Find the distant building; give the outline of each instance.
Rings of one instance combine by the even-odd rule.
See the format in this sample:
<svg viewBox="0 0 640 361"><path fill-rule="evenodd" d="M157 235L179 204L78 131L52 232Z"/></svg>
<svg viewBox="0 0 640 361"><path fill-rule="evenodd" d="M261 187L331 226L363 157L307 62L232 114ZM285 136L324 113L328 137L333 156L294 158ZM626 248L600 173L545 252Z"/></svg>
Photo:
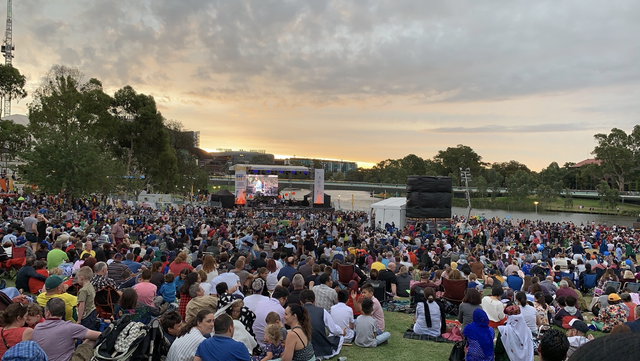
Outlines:
<svg viewBox="0 0 640 361"><path fill-rule="evenodd" d="M348 171L357 171L357 162L342 161L321 159L305 158L290 158L285 160L285 165L299 165L307 167L314 167L321 166L326 172L339 173L337 172L344 173Z"/></svg>
<svg viewBox="0 0 640 361"><path fill-rule="evenodd" d="M229 166L237 164L274 164L275 160L274 155L266 153L264 150L252 150L246 151L241 149L236 151L229 149L218 149L218 151L209 153L211 157L211 160L206 168L210 173L217 174L227 174Z"/></svg>

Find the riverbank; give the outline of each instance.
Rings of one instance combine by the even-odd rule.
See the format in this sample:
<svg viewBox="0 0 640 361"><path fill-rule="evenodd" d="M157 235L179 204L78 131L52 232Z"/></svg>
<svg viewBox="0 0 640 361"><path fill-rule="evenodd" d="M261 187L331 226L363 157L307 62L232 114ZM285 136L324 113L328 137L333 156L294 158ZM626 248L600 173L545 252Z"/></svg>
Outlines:
<svg viewBox="0 0 640 361"><path fill-rule="evenodd" d="M506 197L499 197L494 200L487 198L471 198L472 208L493 209L510 211L533 212L537 211L603 215L635 217L640 213L640 206L622 203L618 203L615 208L611 209L604 208L598 200L573 198L571 204L566 204L564 197L546 203L539 202L535 197L530 197L525 200L517 202L512 202ZM456 207L467 207L467 199L455 198L452 201L452 205Z"/></svg>

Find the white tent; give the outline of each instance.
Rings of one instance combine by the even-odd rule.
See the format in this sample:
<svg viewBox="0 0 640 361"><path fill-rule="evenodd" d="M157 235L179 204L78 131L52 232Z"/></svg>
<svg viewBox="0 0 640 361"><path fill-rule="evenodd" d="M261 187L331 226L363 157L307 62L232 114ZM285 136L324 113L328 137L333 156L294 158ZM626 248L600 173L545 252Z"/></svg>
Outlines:
<svg viewBox="0 0 640 361"><path fill-rule="evenodd" d="M407 201L405 197L392 197L379 202L375 203L370 206L370 214L375 213L375 225L381 224L382 228L387 223L391 224L393 221L398 229L402 229L406 224L406 205Z"/></svg>

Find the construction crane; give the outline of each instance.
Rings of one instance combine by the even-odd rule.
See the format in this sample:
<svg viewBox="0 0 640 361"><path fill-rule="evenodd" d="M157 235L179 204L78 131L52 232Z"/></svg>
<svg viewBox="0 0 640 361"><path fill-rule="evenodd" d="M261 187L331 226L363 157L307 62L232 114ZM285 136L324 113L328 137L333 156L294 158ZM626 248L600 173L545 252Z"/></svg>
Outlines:
<svg viewBox="0 0 640 361"><path fill-rule="evenodd" d="M12 42L12 0L7 0L7 11L6 28L5 37L1 47L1 51L5 59L5 65L12 66L13 52L15 48ZM4 116L11 116L11 100L10 96L6 96L4 100Z"/></svg>

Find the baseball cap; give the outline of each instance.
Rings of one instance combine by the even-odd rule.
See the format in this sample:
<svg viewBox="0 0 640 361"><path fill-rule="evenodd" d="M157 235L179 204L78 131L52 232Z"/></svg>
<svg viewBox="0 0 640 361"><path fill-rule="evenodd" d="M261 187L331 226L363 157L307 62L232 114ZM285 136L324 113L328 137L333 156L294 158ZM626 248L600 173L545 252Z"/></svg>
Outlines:
<svg viewBox="0 0 640 361"><path fill-rule="evenodd" d="M61 276L57 275L51 275L46 279L45 284L45 289L48 290L52 290L58 287L63 282L63 278Z"/></svg>
<svg viewBox="0 0 640 361"><path fill-rule="evenodd" d="M572 319L568 324L570 328L576 329L578 331L585 334L589 331L589 328L585 322L578 319Z"/></svg>
<svg viewBox="0 0 640 361"><path fill-rule="evenodd" d="M618 294L614 293L612 293L608 295L608 301L620 301L621 299L621 298Z"/></svg>

